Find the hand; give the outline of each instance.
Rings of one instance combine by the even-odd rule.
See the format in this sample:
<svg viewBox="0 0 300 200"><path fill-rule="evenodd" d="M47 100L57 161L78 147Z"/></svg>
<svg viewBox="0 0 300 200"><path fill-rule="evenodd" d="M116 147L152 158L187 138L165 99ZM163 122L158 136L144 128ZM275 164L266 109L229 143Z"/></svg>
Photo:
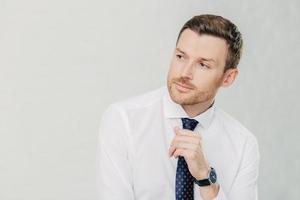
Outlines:
<svg viewBox="0 0 300 200"><path fill-rule="evenodd" d="M176 126L174 130L176 134L174 138L171 143L171 145L169 149L169 157L174 156L176 159L179 155L184 157L186 162L187 162L188 168L192 176L196 178L198 180L205 179L208 177L208 173L210 168L202 149L202 138L200 133L197 133L187 129L182 129Z"/></svg>

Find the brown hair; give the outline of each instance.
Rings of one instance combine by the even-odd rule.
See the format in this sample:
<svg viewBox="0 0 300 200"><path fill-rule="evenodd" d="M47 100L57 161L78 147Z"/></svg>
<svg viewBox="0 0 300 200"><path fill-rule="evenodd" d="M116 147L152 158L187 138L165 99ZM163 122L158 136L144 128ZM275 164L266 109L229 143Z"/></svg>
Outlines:
<svg viewBox="0 0 300 200"><path fill-rule="evenodd" d="M217 15L206 14L202 15L195 16L185 23L181 29L177 38L176 46L180 37L180 36L185 29L190 29L195 32L199 34L206 34L215 36L221 38L225 39L228 45L228 54L226 60L224 72L231 68L236 68L239 62L242 53L242 49L243 43L242 36L236 26L229 20Z"/></svg>

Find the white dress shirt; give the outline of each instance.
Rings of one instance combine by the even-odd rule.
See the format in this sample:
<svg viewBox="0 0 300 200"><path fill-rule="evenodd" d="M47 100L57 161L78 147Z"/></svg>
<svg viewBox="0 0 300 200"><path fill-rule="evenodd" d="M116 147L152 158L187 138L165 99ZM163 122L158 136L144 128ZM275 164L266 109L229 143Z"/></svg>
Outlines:
<svg viewBox="0 0 300 200"><path fill-rule="evenodd" d="M175 183L177 163L177 158L168 156L168 151L175 134L173 129L176 125L182 128L181 118L188 117L183 108L171 100L167 87L164 86L155 90L111 104L105 111L102 117L99 129L99 136L97 152L97 189L100 200L175 200ZM216 200L257 200L257 184L259 160L259 154L257 141L254 135L236 120L215 105L216 101L212 107L203 113L193 118L199 122L195 129L196 134L201 134L203 139L203 150L210 165L216 170L220 187ZM199 186L194 183L194 200L201 200Z"/></svg>

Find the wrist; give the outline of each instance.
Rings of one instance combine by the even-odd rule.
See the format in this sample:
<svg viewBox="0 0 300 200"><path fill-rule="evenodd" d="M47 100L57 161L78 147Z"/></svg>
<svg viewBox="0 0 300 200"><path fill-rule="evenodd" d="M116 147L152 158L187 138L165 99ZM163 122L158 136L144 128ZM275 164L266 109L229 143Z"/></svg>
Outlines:
<svg viewBox="0 0 300 200"><path fill-rule="evenodd" d="M209 175L210 167L207 167L199 171L199 174L195 177L198 181L199 180L207 179Z"/></svg>
<svg viewBox="0 0 300 200"><path fill-rule="evenodd" d="M213 184L217 183L217 176L216 171L215 169L211 167L209 170L209 171L206 176L203 176L207 178L203 178L199 176L198 178L194 177L194 181L197 185L201 187L213 185ZM198 179L199 178L201 179Z"/></svg>

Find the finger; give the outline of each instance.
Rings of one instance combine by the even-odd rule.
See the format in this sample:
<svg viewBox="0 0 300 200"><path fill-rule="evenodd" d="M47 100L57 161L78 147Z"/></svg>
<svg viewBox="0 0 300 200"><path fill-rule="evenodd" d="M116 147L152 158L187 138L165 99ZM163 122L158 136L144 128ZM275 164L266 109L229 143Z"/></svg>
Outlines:
<svg viewBox="0 0 300 200"><path fill-rule="evenodd" d="M179 142L181 143L177 143L172 146L172 148L177 148L175 149L179 148L192 150L196 150L200 147L199 146L195 144L189 143Z"/></svg>
<svg viewBox="0 0 300 200"><path fill-rule="evenodd" d="M173 143L177 143L181 142L194 144L199 145L201 145L202 139L199 137L192 137L184 136L176 135L172 141L171 144L171 146L175 144Z"/></svg>
<svg viewBox="0 0 300 200"><path fill-rule="evenodd" d="M177 156L182 156L187 159L192 159L196 158L196 157L198 153L194 151L187 149L176 149L173 155L174 155L175 158L179 157Z"/></svg>
<svg viewBox="0 0 300 200"><path fill-rule="evenodd" d="M182 129L177 126L174 128L174 130L176 135L179 135L191 137L198 137L202 138L201 134L197 132L186 129Z"/></svg>
<svg viewBox="0 0 300 200"><path fill-rule="evenodd" d="M175 136L171 143L169 150L169 156L172 156L176 148L185 147L183 146L179 145L183 143L185 145L192 145L190 146L197 148L198 146L201 150L202 146L202 142L200 138L195 138L184 136Z"/></svg>
<svg viewBox="0 0 300 200"><path fill-rule="evenodd" d="M169 157L171 157L175 151L177 149L173 146L172 145L169 149Z"/></svg>
<svg viewBox="0 0 300 200"><path fill-rule="evenodd" d="M169 151L169 155L170 157L174 155L174 154L177 149L181 149L193 151L197 152L201 151L199 146L195 144L185 143L178 143L178 144L171 147Z"/></svg>

